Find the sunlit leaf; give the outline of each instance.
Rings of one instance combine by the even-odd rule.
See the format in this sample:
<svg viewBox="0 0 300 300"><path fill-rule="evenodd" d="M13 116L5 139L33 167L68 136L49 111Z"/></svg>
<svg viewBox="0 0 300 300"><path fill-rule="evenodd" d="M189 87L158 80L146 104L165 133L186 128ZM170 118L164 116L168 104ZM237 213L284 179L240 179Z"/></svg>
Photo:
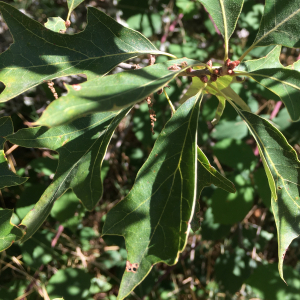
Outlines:
<svg viewBox="0 0 300 300"><path fill-rule="evenodd" d="M265 3L264 13L261 21L258 33L254 42L250 48L238 59L242 61L247 54L254 48L260 46L276 45L281 45L289 47L300 47L299 31L300 27L300 0L283 1L279 0L266 0Z"/></svg>
<svg viewBox="0 0 300 300"><path fill-rule="evenodd" d="M254 46L265 46L274 44L278 44L283 45L289 47L300 47L299 33L300 25L300 1L298 0L289 1L273 0L266 0L264 12L258 33L254 42Z"/></svg>
<svg viewBox="0 0 300 300"><path fill-rule="evenodd" d="M244 119L255 139L259 147L262 159L270 184L270 176L271 174L275 186L271 185L272 199L272 209L274 214L278 236L279 273L283 280L283 262L285 254L291 242L300 235L300 188L300 162L298 159L296 151L291 147L281 132L268 121L254 114L247 112L239 111L240 116Z"/></svg>
<svg viewBox="0 0 300 300"><path fill-rule="evenodd" d="M101 167L106 151L108 144L115 129L120 122L130 109L128 108L119 112L113 112L101 113L79 119L69 125L61 126L50 129L42 127L23 129L8 137L10 142L26 147L48 148L59 152L59 162L57 170L52 183L45 191L35 206L25 217L22 221L22 225L27 227L26 234L22 241L26 240L34 234L36 230L40 227L50 213L53 203L69 189L71 188L87 210L93 209L102 196L103 189L101 178Z"/></svg>
<svg viewBox="0 0 300 300"><path fill-rule="evenodd" d="M4 19L7 24L15 42L10 46L10 48L0 55L0 80L7 86L0 96L0 101L4 102L37 85L51 79L63 76L82 73L86 74L88 79L102 76L108 72L121 62L142 54L150 53L155 54L163 54L163 52L158 51L151 42L138 32L124 27L98 9L91 7L88 8L87 25L84 31L77 34L71 35L57 33L47 29L41 24L28 17L15 8L3 2L0 2L0 10Z"/></svg>
<svg viewBox="0 0 300 300"><path fill-rule="evenodd" d="M7 209L1 209L0 207L0 252L10 247L13 243L21 238L22 238L23 234L21 230L16 226L12 224L10 220L11 220L13 214L13 210Z"/></svg>
<svg viewBox="0 0 300 300"><path fill-rule="evenodd" d="M200 90L204 88L205 85L198 77L194 76L196 77L192 77L192 82L188 89L181 99L180 99L179 103L182 104L192 97L196 95Z"/></svg>
<svg viewBox="0 0 300 300"><path fill-rule="evenodd" d="M281 46L277 46L265 57L260 59L247 61L238 68L249 72L245 74L261 84L277 95L284 103L293 121L296 121L300 119L300 103L299 99L300 95L300 64L296 62L293 66L285 67L280 63L279 58Z"/></svg>
<svg viewBox="0 0 300 300"><path fill-rule="evenodd" d="M236 78L231 76L223 76L219 78L218 77L218 81L212 82L206 86L205 91L210 94L214 95L218 98L219 102L216 112L215 117L212 121L212 124L215 125L220 121L226 105L226 99L225 95L238 105L245 110L250 111L250 109L246 103L239 97L230 86L230 84L235 83L237 82Z"/></svg>
<svg viewBox="0 0 300 300"><path fill-rule="evenodd" d="M138 102L144 99L150 94L162 88L182 71L190 66L202 64L198 61L182 58L184 59L171 60L164 63L160 63L140 69L119 73L88 81L80 85L68 86L68 94L52 102L47 108L36 124L48 126L56 126L70 121L81 116L94 112L119 110L123 108ZM187 66L176 71L167 69L171 66L179 65L183 62L186 62Z"/></svg>
<svg viewBox="0 0 300 300"><path fill-rule="evenodd" d="M148 159L138 173L135 184L129 194L113 208L108 212L103 231L103 235L122 235L125 239L128 255L127 259L130 264L138 264L135 272L125 272L120 287L118 299L124 299L145 277L156 263L163 262L172 265L177 262L179 254L185 247L194 210L196 197L197 147L197 127L200 103L198 99L199 93L180 106L174 115L168 122L160 134Z"/></svg>
<svg viewBox="0 0 300 300"><path fill-rule="evenodd" d="M51 17L49 18L48 18L46 23L43 25L48 29L58 33L62 31L66 30L65 22L62 18L58 17Z"/></svg>

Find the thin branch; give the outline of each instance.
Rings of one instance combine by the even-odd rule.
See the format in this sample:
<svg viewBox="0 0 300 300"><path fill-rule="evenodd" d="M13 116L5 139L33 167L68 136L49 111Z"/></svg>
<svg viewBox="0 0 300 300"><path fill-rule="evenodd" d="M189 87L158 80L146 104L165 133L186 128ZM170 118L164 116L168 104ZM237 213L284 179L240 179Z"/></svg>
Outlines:
<svg viewBox="0 0 300 300"><path fill-rule="evenodd" d="M8 149L5 153L6 156L10 154L16 149L20 146L18 145L13 145L12 147Z"/></svg>
<svg viewBox="0 0 300 300"><path fill-rule="evenodd" d="M121 63L117 66L125 70L131 70L140 69L141 67L137 64L133 64L133 65L126 63Z"/></svg>

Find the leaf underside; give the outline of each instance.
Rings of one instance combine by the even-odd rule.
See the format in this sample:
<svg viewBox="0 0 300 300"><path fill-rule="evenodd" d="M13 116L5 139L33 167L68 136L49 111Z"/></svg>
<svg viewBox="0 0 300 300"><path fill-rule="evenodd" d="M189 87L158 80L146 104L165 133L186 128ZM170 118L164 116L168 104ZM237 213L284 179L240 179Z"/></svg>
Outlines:
<svg viewBox="0 0 300 300"><path fill-rule="evenodd" d="M22 225L27 227L26 234L22 240L23 242L33 235L46 219L50 212L55 200L64 194L70 187L86 208L91 211L102 197L103 188L101 178L101 166L109 143L112 135L115 129L131 108L128 108L118 112L114 112L100 113L79 119L70 124L49 129L45 127L39 127L20 130L16 133L7 137L10 142L25 147L47 148L58 152L59 156L59 164L52 183L45 191L35 206L25 217L22 221Z"/></svg>

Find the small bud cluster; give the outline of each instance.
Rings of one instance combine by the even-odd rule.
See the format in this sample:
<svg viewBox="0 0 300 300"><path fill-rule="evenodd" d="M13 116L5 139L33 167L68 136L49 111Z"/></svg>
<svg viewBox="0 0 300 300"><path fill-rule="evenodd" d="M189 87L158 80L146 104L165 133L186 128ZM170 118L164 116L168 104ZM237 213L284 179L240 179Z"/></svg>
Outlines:
<svg viewBox="0 0 300 300"><path fill-rule="evenodd" d="M50 80L48 81L47 82L48 86L51 91L53 94L55 99L58 99L58 93L57 95L56 91L54 87L54 83Z"/></svg>
<svg viewBox="0 0 300 300"><path fill-rule="evenodd" d="M65 26L66 28L70 27L71 23L71 22L72 21L69 20L65 21Z"/></svg>
<svg viewBox="0 0 300 300"><path fill-rule="evenodd" d="M216 81L219 76L232 75L234 75L235 74L233 70L240 64L240 61L232 61L229 59L227 59L223 67L217 68L213 70L213 74L211 76L211 81Z"/></svg>

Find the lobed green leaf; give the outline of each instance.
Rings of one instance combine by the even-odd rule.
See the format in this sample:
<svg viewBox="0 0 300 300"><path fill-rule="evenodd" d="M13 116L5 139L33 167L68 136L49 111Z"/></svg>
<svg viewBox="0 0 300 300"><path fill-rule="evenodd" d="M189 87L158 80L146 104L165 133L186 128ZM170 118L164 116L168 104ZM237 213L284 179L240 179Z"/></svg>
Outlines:
<svg viewBox="0 0 300 300"><path fill-rule="evenodd" d="M239 73L250 77L277 95L284 103L293 121L296 121L300 119L300 104L299 100L300 92L300 64L296 62L293 66L285 67L279 62L279 57L281 50L281 46L276 46L267 56L260 59L247 61L238 68L238 70L244 70L248 73Z"/></svg>
<svg viewBox="0 0 300 300"><path fill-rule="evenodd" d="M295 150L289 144L281 132L268 121L254 114L243 111L237 111L246 123L254 137L259 147L261 156L269 182L271 188L272 198L272 208L275 219L277 230L278 240L279 274L284 281L283 274L283 263L285 254L291 242L300 235L300 201L300 163Z"/></svg>
<svg viewBox="0 0 300 300"><path fill-rule="evenodd" d="M204 187L210 186L212 184L230 193L235 193L236 191L234 184L229 180L223 176L212 166L210 164L207 158L200 148L198 146L197 151L197 159L198 163L197 176L197 199L199 199L202 191Z"/></svg>
<svg viewBox="0 0 300 300"><path fill-rule="evenodd" d="M247 54L255 47L273 45L281 45L289 47L300 47L299 31L300 29L300 0L292 0L288 1L276 0L266 0L265 3L264 13L261 21L258 33L255 40L253 44L239 59L241 62Z"/></svg>
<svg viewBox="0 0 300 300"><path fill-rule="evenodd" d="M88 7L87 24L85 30L77 34L71 35L56 33L46 28L42 25L23 14L18 10L10 5L0 1L0 10L5 21L13 37L14 41L10 48L0 55L0 80L7 86L0 96L0 102L6 101L37 85L49 80L63 76L78 74L86 74L88 79L100 77L108 72L120 63L124 61L142 54L166 54L156 49L156 48L150 41L138 32L124 27L114 20L96 8Z"/></svg>
<svg viewBox="0 0 300 300"><path fill-rule="evenodd" d="M59 156L59 163L52 184L45 191L32 210L26 215L21 224L27 227L26 234L22 240L22 242L26 240L32 236L47 218L56 199L62 196L68 189L72 189L87 210L93 209L102 196L103 189L101 177L101 168L104 157L113 132L123 118L129 112L130 108L117 112L113 112L101 113L79 119L69 125L61 126L49 129L45 127L39 127L20 130L16 133L7 137L10 142L26 147L47 148L58 152Z"/></svg>
<svg viewBox="0 0 300 300"><path fill-rule="evenodd" d="M127 196L108 212L103 230L103 235L122 235L125 239L129 263L138 265L136 272L124 272L119 292L118 299L124 299L146 276L157 262L164 262L170 265L177 263L179 254L185 247L190 227L190 222L193 216L196 201L197 147L197 128L200 105L199 93L180 106L174 115L168 122L160 134L148 159L139 171L133 188Z"/></svg>

